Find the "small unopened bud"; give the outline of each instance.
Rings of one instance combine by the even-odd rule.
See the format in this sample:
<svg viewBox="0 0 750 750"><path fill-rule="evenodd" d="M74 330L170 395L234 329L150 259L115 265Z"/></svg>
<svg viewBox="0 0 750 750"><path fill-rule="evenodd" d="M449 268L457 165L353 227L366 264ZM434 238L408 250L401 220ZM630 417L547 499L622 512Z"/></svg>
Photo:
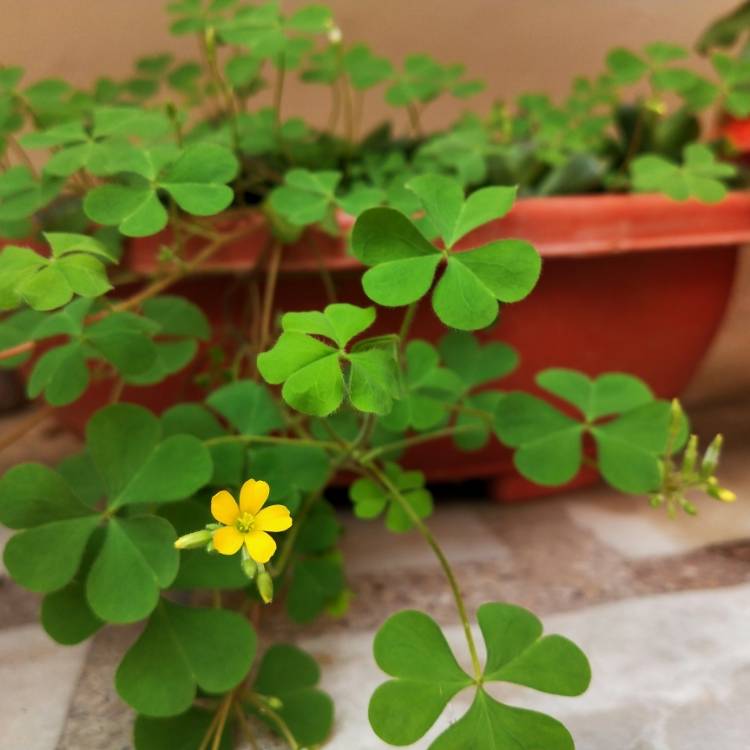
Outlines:
<svg viewBox="0 0 750 750"><path fill-rule="evenodd" d="M175 541L174 546L177 549L194 549L204 547L212 541L212 531L205 529L197 531L181 536Z"/></svg>
<svg viewBox="0 0 750 750"><path fill-rule="evenodd" d="M701 472L702 476L708 478L712 476L718 466L723 442L723 435L717 434L713 441L709 445L704 455L701 467Z"/></svg>
<svg viewBox="0 0 750 750"><path fill-rule="evenodd" d="M267 696L266 701L269 707L275 710L279 710L283 708L283 702L278 697L274 696Z"/></svg>
<svg viewBox="0 0 750 750"><path fill-rule="evenodd" d="M274 593L273 581L269 573L264 570L257 575L257 589L264 603L268 604L272 602Z"/></svg>
<svg viewBox="0 0 750 750"><path fill-rule="evenodd" d="M241 562L241 566L244 574L251 580L256 576L257 570L257 565L255 561L248 556L244 556Z"/></svg>
<svg viewBox="0 0 750 750"><path fill-rule="evenodd" d="M663 495L659 494L655 494L650 497L649 502L652 508L659 508L664 504L665 500Z"/></svg>
<svg viewBox="0 0 750 750"><path fill-rule="evenodd" d="M342 32L339 27L334 25L329 30L327 36L330 43L335 45L340 43L342 40Z"/></svg>
<svg viewBox="0 0 750 750"><path fill-rule="evenodd" d="M682 465L682 475L684 479L687 479L693 475L697 461L698 451L698 439L697 435L691 435L684 453Z"/></svg>

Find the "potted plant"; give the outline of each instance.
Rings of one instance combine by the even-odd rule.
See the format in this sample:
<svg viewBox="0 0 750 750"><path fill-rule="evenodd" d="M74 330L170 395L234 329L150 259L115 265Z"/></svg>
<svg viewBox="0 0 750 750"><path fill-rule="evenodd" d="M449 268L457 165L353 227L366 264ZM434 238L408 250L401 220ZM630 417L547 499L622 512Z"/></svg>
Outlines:
<svg viewBox="0 0 750 750"><path fill-rule="evenodd" d="M476 154L466 154L466 139L487 138L480 163L508 170L524 152L535 166L523 189L555 192L601 153L558 153L526 142L530 131L554 141L567 132L550 103L529 97L517 118L497 112L479 128L473 119L433 138L421 136L423 107L444 91L463 96L477 88L459 68L412 56L400 72L361 46L346 47L326 8L312 5L286 17L277 6L188 0L171 5L174 32L198 35L205 68L159 56L140 61L133 80L100 82L88 93L51 80L24 88L18 68L0 70L6 170L0 178L0 217L5 235L23 238L0 252L0 340L5 364L26 367L29 393L60 409L83 403L85 448L53 469L34 463L15 466L0 479L0 521L16 532L5 547L4 562L16 582L44 595L40 619L51 636L64 645L81 642L108 624L144 623L116 672L117 692L136 710L135 747L144 750L175 742L199 750L229 747L241 734L252 742L257 719L269 725L294 749L321 744L331 730L333 706L317 685L319 669L311 657L293 646L273 642L259 655L255 627L264 605L281 606L298 623L345 610L348 602L338 543L341 530L324 492L337 477L348 476L354 513L399 533L416 528L437 556L463 625L471 671L461 668L429 614L407 610L386 620L375 641L375 659L389 678L371 697L369 719L375 733L392 746L418 742L458 691L473 690L471 709L433 744L434 748L494 747L509 733L529 746L573 748L568 729L551 717L498 703L483 684L501 680L571 697L586 690L591 674L584 654L566 638L545 635L535 615L511 604L490 602L476 613L488 656L482 662L459 584L427 522L433 503L425 475L440 476L434 451L416 471L402 461L408 451L450 440L463 457L461 475L498 469L498 439L523 477L546 488L571 482L589 465L622 492L647 495L653 505L695 513L689 494L699 490L722 502L734 499L715 477L722 438L715 438L701 459L679 403L660 400L649 385L634 375L547 367L535 374L534 393L498 382L517 368L518 356L491 328L534 290L543 263L529 239L505 237L508 224L541 209L535 198L514 215L517 188L477 174ZM641 188L661 187L675 197L721 198L735 168L716 160L709 149L691 144L681 167L654 153L636 157L653 125L654 101L639 108L624 158ZM309 80L332 85L332 113L340 117L350 138L318 133L279 114L285 75L298 67ZM400 140L381 130L354 146L362 103L352 92L392 77L388 101L406 110L415 136ZM249 111L246 99L260 87L263 65L273 70L275 110ZM716 209L735 220L731 244L743 237L738 195ZM638 64L620 53L609 67L630 81ZM671 205L664 199L634 197L642 217ZM183 99L149 106L167 82ZM41 171L27 156L26 147L52 150ZM207 101L209 116L193 119L181 105ZM598 178L614 187L628 176L618 168ZM595 230L587 239L596 254L610 247ZM645 231L633 246L659 244ZM718 232L709 244L731 242ZM37 129L18 137L29 120ZM492 141L498 121L504 140ZM341 237L350 231L351 255Z"/></svg>

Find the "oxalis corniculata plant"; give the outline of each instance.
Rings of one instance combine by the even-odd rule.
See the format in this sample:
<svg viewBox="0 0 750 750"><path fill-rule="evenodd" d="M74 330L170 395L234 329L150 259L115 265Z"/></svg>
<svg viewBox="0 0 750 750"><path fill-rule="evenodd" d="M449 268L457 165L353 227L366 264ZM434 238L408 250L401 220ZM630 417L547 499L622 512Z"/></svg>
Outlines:
<svg viewBox="0 0 750 750"><path fill-rule="evenodd" d="M122 83L102 80L88 93L51 80L23 88L19 68L0 70L0 129L6 170L0 178L0 229L4 235L29 238L0 252L0 359L6 367L27 367L29 395L47 402L24 426L82 397L92 384L109 384L109 402L88 421L83 450L52 468L32 463L14 467L0 480L0 521L17 532L6 545L5 564L16 582L44 595L40 617L47 632L62 645L83 642L105 625L144 624L114 676L118 693L137 713L133 738L137 750L261 747L265 730L277 734L294 750L324 744L333 724L333 702L318 686L320 669L308 653L275 639L270 603L300 624L354 608L338 549L341 527L325 492L338 477L356 475L348 491L355 514L398 533L417 532L433 550L452 594L466 645L454 655L440 627L426 612L404 611L387 618L374 640L375 660L388 678L370 698L369 721L376 734L391 745L411 745L427 732L456 694L472 691L469 710L432 743L432 749L574 748L570 733L552 717L497 702L491 684L505 681L568 697L585 692L591 675L585 655L566 638L546 634L531 611L492 601L469 613L449 562L428 527L433 501L423 473L402 466L400 457L413 445L451 437L457 450L476 451L496 439L513 449L517 470L540 485L563 485L588 463L622 492L647 495L653 505L694 513L691 495L701 491L723 502L734 498L715 478L721 439L713 440L702 458L679 405L656 399L644 382L620 372L588 377L563 368L540 372L536 381L564 410L535 395L504 391L500 381L518 365L517 353L501 343L482 344L472 333L494 325L501 307L531 293L541 270L538 254L527 242L508 238L458 252L474 229L510 211L517 188L490 185L496 156L533 143L535 179L517 180L525 192L560 192L538 186L571 158L602 154L590 143L548 145L570 130L561 116L528 106L510 120L498 110L481 127L492 148L469 164L460 145L472 128L421 138L423 109L441 93L462 96L477 88L460 69L414 55L399 71L361 45L347 45L325 8L313 6L284 17L275 4L255 6L216 0L174 4L173 32L197 35L203 63L174 63L168 55L140 60L135 77ZM366 268L361 282L373 308L337 301L335 277L320 270L331 301L321 311L279 311L275 295L286 248L310 224L338 234L338 210L357 215L350 248ZM246 314L231 319L234 345L226 348L199 308L171 291L229 244L246 240L261 221L273 230L257 267L239 278ZM210 355L196 378L203 400L174 405L159 416L122 398L124 386L151 386L184 369L208 346ZM327 136L282 113L284 80L293 71L331 87L331 127ZM364 91L385 81L388 101L407 110L413 136L390 140L383 131L359 142ZM700 148L687 158L702 162L700 174L673 164L671 186L715 200L730 168ZM155 235L165 229L157 271L145 281L119 264L121 238ZM663 68L678 55L652 46L645 59L618 53L609 63L621 84L646 74L664 88ZM624 186L656 117L668 118L653 101L639 105L640 141L604 171ZM447 330L437 345L408 336L418 307L430 305ZM379 306L404 310L398 331L372 336ZM274 108L255 110L250 102L270 73ZM212 220L225 210L254 221ZM43 164L25 149L48 149Z"/></svg>

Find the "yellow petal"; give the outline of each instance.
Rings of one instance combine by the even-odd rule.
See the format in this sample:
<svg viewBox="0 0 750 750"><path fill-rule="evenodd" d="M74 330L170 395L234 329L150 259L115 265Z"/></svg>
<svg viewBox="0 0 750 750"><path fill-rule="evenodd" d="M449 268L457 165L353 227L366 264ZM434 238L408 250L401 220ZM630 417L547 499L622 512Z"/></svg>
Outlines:
<svg viewBox="0 0 750 750"><path fill-rule="evenodd" d="M248 553L252 559L261 564L267 563L276 551L276 543L272 537L263 531L254 531L245 536L244 542Z"/></svg>
<svg viewBox="0 0 750 750"><path fill-rule="evenodd" d="M232 526L239 516L239 509L237 504L232 495L227 490L223 490L212 496L211 503L211 513L216 520L228 526Z"/></svg>
<svg viewBox="0 0 750 750"><path fill-rule="evenodd" d="M264 508L259 512L255 518L255 529L262 531L266 531L277 532L284 531L291 527L292 521L289 511L285 506L276 504Z"/></svg>
<svg viewBox="0 0 750 750"><path fill-rule="evenodd" d="M215 531L213 535L213 544L215 549L220 553L224 555L233 555L241 548L244 537L234 526L226 526Z"/></svg>
<svg viewBox="0 0 750 750"><path fill-rule="evenodd" d="M268 498L270 491L270 486L264 481L260 480L248 479L242 486L240 493L240 507L242 511L254 515L258 513Z"/></svg>

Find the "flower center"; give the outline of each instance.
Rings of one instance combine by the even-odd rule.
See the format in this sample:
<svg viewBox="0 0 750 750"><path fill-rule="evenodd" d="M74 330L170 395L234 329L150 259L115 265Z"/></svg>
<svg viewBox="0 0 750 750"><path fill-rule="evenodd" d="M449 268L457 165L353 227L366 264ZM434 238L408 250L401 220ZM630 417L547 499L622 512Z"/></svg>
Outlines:
<svg viewBox="0 0 750 750"><path fill-rule="evenodd" d="M250 533L254 528L255 519L253 515L247 512L243 512L237 519L235 522L235 527L240 533L245 534Z"/></svg>

